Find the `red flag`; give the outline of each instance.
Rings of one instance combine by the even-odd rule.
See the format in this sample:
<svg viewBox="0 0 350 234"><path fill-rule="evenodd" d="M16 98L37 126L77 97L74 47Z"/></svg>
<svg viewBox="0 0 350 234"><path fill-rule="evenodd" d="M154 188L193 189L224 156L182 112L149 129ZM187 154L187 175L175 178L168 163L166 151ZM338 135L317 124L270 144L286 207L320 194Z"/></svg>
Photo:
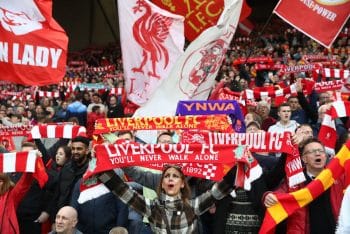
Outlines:
<svg viewBox="0 0 350 234"><path fill-rule="evenodd" d="M152 0L157 5L174 13L185 16L185 36L189 41L193 41L201 32L210 27L216 24L224 8L224 0L206 1L174 1ZM244 0L241 12L239 21L241 22L247 18L251 13L251 9L245 0Z"/></svg>
<svg viewBox="0 0 350 234"><path fill-rule="evenodd" d="M20 84L29 85L45 85L57 83L62 80L65 74L65 68L68 39L64 31L52 17L52 0L4 0L0 2L0 60L1 80L5 80Z"/></svg>
<svg viewBox="0 0 350 234"><path fill-rule="evenodd" d="M297 29L326 47L329 48L339 33L349 17L350 1L338 0L324 0L306 1L284 0L280 0L274 11L277 15Z"/></svg>
<svg viewBox="0 0 350 234"><path fill-rule="evenodd" d="M240 32L244 35L249 36L253 29L254 29L254 24L248 19L246 19L242 21L238 24L238 28Z"/></svg>

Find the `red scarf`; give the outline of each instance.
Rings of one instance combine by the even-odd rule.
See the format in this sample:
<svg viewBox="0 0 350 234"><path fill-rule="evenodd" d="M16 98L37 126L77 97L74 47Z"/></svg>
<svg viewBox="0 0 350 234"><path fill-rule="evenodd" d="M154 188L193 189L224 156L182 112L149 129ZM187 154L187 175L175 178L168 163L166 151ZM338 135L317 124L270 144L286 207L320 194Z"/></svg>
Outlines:
<svg viewBox="0 0 350 234"><path fill-rule="evenodd" d="M332 107L328 110L324 116L320 129L318 137L319 139L324 145L328 153L333 155L335 154L334 149L337 138L336 128L334 119L343 117L350 116L350 102L336 101L337 102L333 102Z"/></svg>
<svg viewBox="0 0 350 234"><path fill-rule="evenodd" d="M154 130L171 129L175 130L182 129L192 129L215 130L219 130L223 132L233 132L232 126L229 122L229 117L226 115L206 115L204 116L198 115L194 116L176 116L154 117L147 117L125 118L116 118L98 119L95 124L94 136L95 135L107 133L123 130L123 131L132 130Z"/></svg>
<svg viewBox="0 0 350 234"><path fill-rule="evenodd" d="M290 138L290 133L231 133L233 134L225 133L214 133L202 131L186 131L181 134L181 139L183 143L188 143L192 144L194 143L207 144L214 145L219 144L236 145L234 146L243 145L248 145L250 152L282 152L287 153L287 157L286 161L285 170L288 181L289 186L292 187L296 185L305 181L302 164L300 160L299 151L297 145L293 145Z"/></svg>
<svg viewBox="0 0 350 234"><path fill-rule="evenodd" d="M33 175L37 180L41 188L44 186L48 179L48 175L46 174L45 167L41 158L37 156L37 150L32 150L34 151L8 153L0 154L0 172L4 173L17 172L33 172Z"/></svg>
<svg viewBox="0 0 350 234"><path fill-rule="evenodd" d="M235 183L236 186L250 190L250 183L261 176L262 169L246 148L242 146L225 145L189 144L149 144L127 143L119 141L118 144L110 145L96 145L94 149L97 157L90 160L89 167L83 177L84 181L81 187L81 195L78 200L81 203L105 194L109 190L97 181L95 175L101 172L121 167L141 165L145 167L161 169L163 168L164 163L179 164L185 165L182 170L185 175L199 177L217 181L221 179L233 165L237 164L237 173Z"/></svg>
<svg viewBox="0 0 350 234"><path fill-rule="evenodd" d="M46 125L37 125L33 127L29 136L28 135L28 140L46 138L62 138L71 139L76 137L77 136L86 136L86 131L85 127L77 125L69 125L71 124L63 125L48 125L44 124Z"/></svg>

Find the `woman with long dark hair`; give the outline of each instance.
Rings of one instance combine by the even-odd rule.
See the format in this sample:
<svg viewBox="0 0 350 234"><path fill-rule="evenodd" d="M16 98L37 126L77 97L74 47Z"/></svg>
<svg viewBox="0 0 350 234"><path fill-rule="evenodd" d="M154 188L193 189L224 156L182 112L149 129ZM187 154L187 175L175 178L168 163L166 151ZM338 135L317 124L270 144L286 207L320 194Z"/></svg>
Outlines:
<svg viewBox="0 0 350 234"><path fill-rule="evenodd" d="M156 199L149 201L132 189L115 174L113 170L101 174L99 178L109 189L125 203L129 205L142 215L147 217L150 223L153 232L158 233L198 233L197 224L199 215L211 208L215 201L221 199L233 189L236 167L233 167L227 174L220 183L215 183L210 190L191 200L191 192L180 166L176 165L166 165L163 170L160 183L157 192L158 197Z"/></svg>

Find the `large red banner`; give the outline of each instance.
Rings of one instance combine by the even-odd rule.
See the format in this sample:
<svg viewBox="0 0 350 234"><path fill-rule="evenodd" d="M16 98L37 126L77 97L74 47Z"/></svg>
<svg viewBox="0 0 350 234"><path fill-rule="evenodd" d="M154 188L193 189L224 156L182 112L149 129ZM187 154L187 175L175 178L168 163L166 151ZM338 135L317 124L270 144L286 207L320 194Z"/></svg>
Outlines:
<svg viewBox="0 0 350 234"><path fill-rule="evenodd" d="M62 80L65 74L66 56L67 51L68 39L64 31L52 17L52 0L2 0L0 3L0 62L1 80L5 80L20 84L29 85L40 85L55 84Z"/></svg>
<svg viewBox="0 0 350 234"><path fill-rule="evenodd" d="M349 17L350 1L348 0L310 0L306 1L284 0L280 0L275 9L274 12L285 21L302 32L326 47L329 48L332 44Z"/></svg>
<svg viewBox="0 0 350 234"><path fill-rule="evenodd" d="M158 6L165 9L177 14L185 16L185 35L187 39L191 41L195 39L201 32L210 27L216 24L224 8L224 0L195 1L189 0L185 0L181 1L177 0L170 1L158 0L151 0ZM251 8L247 5L246 0L244 0L240 17L240 22L247 18L251 12Z"/></svg>

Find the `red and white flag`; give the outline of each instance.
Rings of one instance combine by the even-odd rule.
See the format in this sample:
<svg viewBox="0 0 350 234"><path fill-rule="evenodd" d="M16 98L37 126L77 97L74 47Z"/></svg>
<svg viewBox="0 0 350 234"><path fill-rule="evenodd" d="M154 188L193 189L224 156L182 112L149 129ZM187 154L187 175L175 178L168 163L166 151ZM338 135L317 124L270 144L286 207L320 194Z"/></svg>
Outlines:
<svg viewBox="0 0 350 234"><path fill-rule="evenodd" d="M185 52L177 61L167 79L163 82L148 102L142 107L135 112L134 117L143 116L174 116L175 114L178 101L183 100L206 100L215 82L215 78L218 72L234 34L237 26L242 6L243 0L227 1L225 3L225 8L216 25L209 28L202 32L188 47ZM139 136L142 140L146 137Z"/></svg>
<svg viewBox="0 0 350 234"><path fill-rule="evenodd" d="M336 101L332 103L332 107L325 113L319 132L318 137L320 141L324 144L326 151L330 154L334 156L335 152L334 150L337 138L337 134L336 130L335 119L338 118L346 117L350 116L350 102Z"/></svg>
<svg viewBox="0 0 350 234"><path fill-rule="evenodd" d="M349 17L350 1L346 0L316 0L306 1L284 0L280 0L274 11L277 15L297 29L329 49Z"/></svg>
<svg viewBox="0 0 350 234"><path fill-rule="evenodd" d="M126 92L129 100L138 105L144 105L150 97L164 79L167 78L170 71L177 58L183 53L184 41L184 16L176 15L160 8L147 0L118 0L118 7L121 43L122 50Z"/></svg>
<svg viewBox="0 0 350 234"><path fill-rule="evenodd" d="M20 84L29 85L45 85L58 83L65 75L65 70L68 39L64 31L52 17L52 0L0 0L0 62L1 80L5 80Z"/></svg>
<svg viewBox="0 0 350 234"><path fill-rule="evenodd" d="M238 26L239 30L243 35L248 36L249 36L251 32L252 32L254 28L254 24L247 18L246 19L239 23Z"/></svg>

